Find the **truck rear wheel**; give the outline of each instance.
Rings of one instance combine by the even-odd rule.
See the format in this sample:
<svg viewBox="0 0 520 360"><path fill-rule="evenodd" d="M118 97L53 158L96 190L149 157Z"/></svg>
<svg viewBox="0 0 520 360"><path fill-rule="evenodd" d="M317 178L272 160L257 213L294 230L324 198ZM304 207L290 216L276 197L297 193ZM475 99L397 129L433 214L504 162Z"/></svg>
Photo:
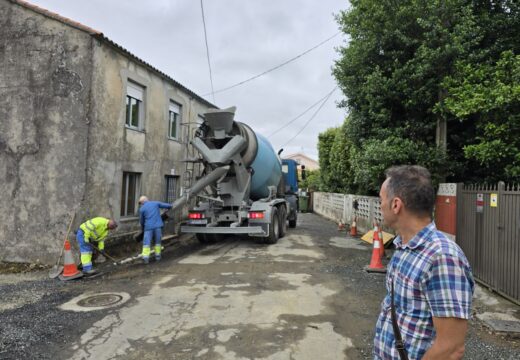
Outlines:
<svg viewBox="0 0 520 360"><path fill-rule="evenodd" d="M290 219L289 222L289 226L290 228L294 228L296 227L297 219L297 214L295 211L294 215L294 219Z"/></svg>
<svg viewBox="0 0 520 360"><path fill-rule="evenodd" d="M287 228L287 215L286 208L283 206L281 206L279 210L279 238L283 238L285 236Z"/></svg>
<svg viewBox="0 0 520 360"><path fill-rule="evenodd" d="M208 243L208 238L207 240L206 234L198 233L196 235L197 240L201 243L206 244L204 243Z"/></svg>
<svg viewBox="0 0 520 360"><path fill-rule="evenodd" d="M224 234L207 234L208 243L209 242L214 243L219 242L223 240L224 240L225 236Z"/></svg>
<svg viewBox="0 0 520 360"><path fill-rule="evenodd" d="M279 217L277 208L273 207L271 214L271 219L269 227L269 233L268 237L265 238L265 243L270 244L274 244L277 242L279 235Z"/></svg>
<svg viewBox="0 0 520 360"><path fill-rule="evenodd" d="M218 242L223 240L225 236L222 234L211 234L201 233L197 233L196 236L199 242L202 243L206 244L209 243L213 243Z"/></svg>

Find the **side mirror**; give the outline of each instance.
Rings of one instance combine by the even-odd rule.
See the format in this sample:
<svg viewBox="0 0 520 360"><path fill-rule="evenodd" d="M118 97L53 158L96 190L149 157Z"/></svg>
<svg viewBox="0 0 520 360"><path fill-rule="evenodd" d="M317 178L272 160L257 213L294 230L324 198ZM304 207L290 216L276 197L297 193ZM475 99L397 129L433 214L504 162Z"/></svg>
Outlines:
<svg viewBox="0 0 520 360"><path fill-rule="evenodd" d="M305 165L301 165L301 177L303 181L304 179L305 181L306 177Z"/></svg>

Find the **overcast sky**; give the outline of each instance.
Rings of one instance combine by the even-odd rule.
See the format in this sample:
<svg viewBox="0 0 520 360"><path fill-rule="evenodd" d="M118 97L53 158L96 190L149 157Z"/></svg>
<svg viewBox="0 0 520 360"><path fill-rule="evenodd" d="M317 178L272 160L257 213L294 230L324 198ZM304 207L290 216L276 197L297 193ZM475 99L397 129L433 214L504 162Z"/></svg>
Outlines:
<svg viewBox="0 0 520 360"><path fill-rule="evenodd" d="M214 89L216 91L255 76L288 60L319 44L340 31L333 15L347 8L348 0L203 0ZM82 23L104 33L107 37L173 78L200 96L212 92L206 50L200 0L29 0L39 6ZM237 106L236 120L247 123L256 131L266 136L272 133L327 95L337 85L331 74L332 62L339 57L335 49L346 41L344 35L340 34L331 40L291 63L236 88L204 97L221 108ZM328 128L341 125L346 113L336 105L344 98L338 88L300 134L284 147L284 154L303 152L317 160L317 135ZM298 133L318 109L319 104L290 125L269 138L276 151Z"/></svg>

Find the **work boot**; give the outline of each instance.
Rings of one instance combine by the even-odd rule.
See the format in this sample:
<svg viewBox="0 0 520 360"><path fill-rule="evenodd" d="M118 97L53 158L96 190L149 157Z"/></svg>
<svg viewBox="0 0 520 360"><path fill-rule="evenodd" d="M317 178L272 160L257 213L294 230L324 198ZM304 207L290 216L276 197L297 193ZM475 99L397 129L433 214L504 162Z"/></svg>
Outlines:
<svg viewBox="0 0 520 360"><path fill-rule="evenodd" d="M149 258L143 258L143 263L145 264L149 264Z"/></svg>
<svg viewBox="0 0 520 360"><path fill-rule="evenodd" d="M86 277L95 275L96 273L97 275L97 271L95 269L91 269L89 270L83 270L83 272Z"/></svg>
<svg viewBox="0 0 520 360"><path fill-rule="evenodd" d="M161 260L161 256L156 256L155 259L156 262L159 262Z"/></svg>

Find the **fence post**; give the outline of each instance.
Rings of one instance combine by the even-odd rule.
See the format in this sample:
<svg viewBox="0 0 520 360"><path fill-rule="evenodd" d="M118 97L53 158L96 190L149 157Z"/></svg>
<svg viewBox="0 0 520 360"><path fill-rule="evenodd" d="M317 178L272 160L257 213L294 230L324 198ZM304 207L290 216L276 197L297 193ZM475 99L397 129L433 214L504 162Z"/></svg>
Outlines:
<svg viewBox="0 0 520 360"><path fill-rule="evenodd" d="M498 239L500 244L502 241L502 230L504 229L504 225L505 225L502 220L504 211L500 211L505 208L502 207L503 202L503 198L505 189L505 184L503 181L499 181L498 185L497 198L497 202L498 222L497 229L499 233Z"/></svg>
<svg viewBox="0 0 520 360"><path fill-rule="evenodd" d="M463 228L462 224L464 211L463 205L464 205L463 199L463 195L462 191L463 191L464 184L460 182L456 184L456 227L455 236L456 240L455 241L460 244L460 243L463 238L463 236L461 232Z"/></svg>

